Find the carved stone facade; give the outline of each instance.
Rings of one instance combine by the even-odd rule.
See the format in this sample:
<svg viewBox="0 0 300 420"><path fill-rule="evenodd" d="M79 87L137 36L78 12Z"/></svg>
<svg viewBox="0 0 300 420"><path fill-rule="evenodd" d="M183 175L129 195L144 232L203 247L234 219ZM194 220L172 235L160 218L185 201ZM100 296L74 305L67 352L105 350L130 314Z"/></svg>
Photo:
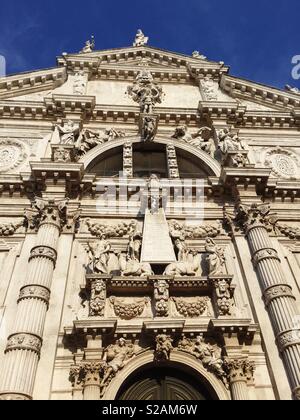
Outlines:
<svg viewBox="0 0 300 420"><path fill-rule="evenodd" d="M231 76L225 63L212 62L196 51L189 57L148 46L148 39L140 29L131 47L96 52L93 36L78 54L63 54L55 68L2 78L0 93L2 103L0 137L0 400L60 399L87 400L134 398L154 396L162 397L159 372L171 374L172 384L184 383L184 399L193 399L196 395L215 400L300 399L300 223L299 203L300 195L299 96L295 90L281 91ZM155 382L155 390L139 388L138 374Z"/></svg>

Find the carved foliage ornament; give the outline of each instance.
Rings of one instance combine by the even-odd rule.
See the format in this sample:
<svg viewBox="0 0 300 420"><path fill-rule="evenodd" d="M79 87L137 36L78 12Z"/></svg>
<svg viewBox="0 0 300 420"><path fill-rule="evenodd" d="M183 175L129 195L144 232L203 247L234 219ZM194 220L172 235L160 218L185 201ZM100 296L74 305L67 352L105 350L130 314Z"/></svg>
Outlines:
<svg viewBox="0 0 300 420"><path fill-rule="evenodd" d="M208 305L210 301L211 300L207 297L197 297L193 298L183 297L173 297L172 300L174 301L176 308L180 315L184 316L186 318L193 318L198 317L202 315L208 311Z"/></svg>
<svg viewBox="0 0 300 420"><path fill-rule="evenodd" d="M122 298L118 298L113 296L109 298L114 309L115 315L123 319L128 320L139 317L143 313L146 306L150 301L149 297L137 298L128 299Z"/></svg>
<svg viewBox="0 0 300 420"><path fill-rule="evenodd" d="M174 239L178 237L182 237L182 239L202 239L210 237L210 238L214 238L221 234L225 234L225 232L220 221L213 224L209 224L189 225L179 223L175 220L171 220L169 223L170 236Z"/></svg>
<svg viewBox="0 0 300 420"><path fill-rule="evenodd" d="M274 149L268 150L265 156L265 165L272 168L273 173L278 176L283 178L292 179L299 178L299 160L295 154L288 150L279 147Z"/></svg>
<svg viewBox="0 0 300 420"><path fill-rule="evenodd" d="M26 160L29 155L29 153L24 143L18 140L12 139L0 139L0 172L5 172L13 170L18 167Z"/></svg>
<svg viewBox="0 0 300 420"><path fill-rule="evenodd" d="M115 225L110 225L99 223L93 223L87 218L86 223L91 234L97 237L116 238L121 238L125 236L129 235L136 230L136 221L132 220L129 222L122 222Z"/></svg>
<svg viewBox="0 0 300 420"><path fill-rule="evenodd" d="M24 222L22 221L14 223L1 223L0 226L0 236L10 236L14 234L17 230L19 228L22 226L23 226Z"/></svg>
<svg viewBox="0 0 300 420"><path fill-rule="evenodd" d="M40 353L42 342L40 338L34 335L28 333L24 334L22 333L20 334L15 334L11 336L8 340L7 346L6 348L6 352L14 350L29 350L34 352L38 354Z"/></svg>

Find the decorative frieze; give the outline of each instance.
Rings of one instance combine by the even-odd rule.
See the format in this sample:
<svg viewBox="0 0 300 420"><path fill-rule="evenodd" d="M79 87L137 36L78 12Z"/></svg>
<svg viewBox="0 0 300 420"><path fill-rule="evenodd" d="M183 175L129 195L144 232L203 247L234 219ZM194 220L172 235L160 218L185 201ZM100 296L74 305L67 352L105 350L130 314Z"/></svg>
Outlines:
<svg viewBox="0 0 300 420"><path fill-rule="evenodd" d="M18 302L24 299L38 299L42 300L48 305L50 297L50 291L49 289L42 286L36 285L27 285L29 286L24 286L20 291L19 298Z"/></svg>
<svg viewBox="0 0 300 420"><path fill-rule="evenodd" d="M35 335L28 333L17 333L19 334L14 334L9 337L8 340L6 348L5 353L7 353L14 350L28 350L33 352L39 355L41 350L42 342L41 338Z"/></svg>
<svg viewBox="0 0 300 420"><path fill-rule="evenodd" d="M296 328L287 331L281 332L281 333L277 335L276 339L279 350L282 354L287 348L294 346L300 345L300 330Z"/></svg>
<svg viewBox="0 0 300 420"><path fill-rule="evenodd" d="M50 260L55 264L57 257L57 252L53 248L46 246L38 246L33 248L30 254L29 261L30 261L35 258L41 257L46 258Z"/></svg>
<svg viewBox="0 0 300 420"><path fill-rule="evenodd" d="M273 300L276 299L283 297L289 297L293 299L295 299L291 287L285 284L279 285L281 284L277 284L265 289L263 296L266 307L268 307Z"/></svg>
<svg viewBox="0 0 300 420"><path fill-rule="evenodd" d="M268 259L276 259L280 262L281 261L276 250L271 248L265 248L267 249L262 249L256 252L252 258L253 263L255 267L257 267L261 261Z"/></svg>

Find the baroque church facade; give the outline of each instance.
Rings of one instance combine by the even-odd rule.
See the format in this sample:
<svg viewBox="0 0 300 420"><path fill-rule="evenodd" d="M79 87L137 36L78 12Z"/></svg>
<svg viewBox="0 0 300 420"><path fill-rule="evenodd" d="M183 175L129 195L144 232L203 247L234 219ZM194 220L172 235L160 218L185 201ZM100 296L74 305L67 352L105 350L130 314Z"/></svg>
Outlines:
<svg viewBox="0 0 300 420"><path fill-rule="evenodd" d="M232 76L224 63L210 61L196 50L190 57L149 46L147 37L139 29L132 47L98 51L92 38L78 54L61 54L54 68L0 78L0 400L159 400L260 400L300 400L300 94L292 89L284 91Z"/></svg>

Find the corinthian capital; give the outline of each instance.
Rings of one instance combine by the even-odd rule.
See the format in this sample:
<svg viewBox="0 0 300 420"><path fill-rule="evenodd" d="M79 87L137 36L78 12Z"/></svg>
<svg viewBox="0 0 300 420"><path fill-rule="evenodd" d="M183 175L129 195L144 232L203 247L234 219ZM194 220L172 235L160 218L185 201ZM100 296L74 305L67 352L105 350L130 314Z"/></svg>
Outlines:
<svg viewBox="0 0 300 420"><path fill-rule="evenodd" d="M276 231L277 218L275 213L271 213L270 204L268 203L260 203L245 204L240 202L236 204L235 210L231 212L226 209L224 213L226 224L230 226L232 230L242 230L247 233L250 228L261 226L265 227L269 231Z"/></svg>
<svg viewBox="0 0 300 420"><path fill-rule="evenodd" d="M64 229L64 231L71 231L76 228L80 214L78 208L71 208L68 197L62 200L48 200L37 197L36 196L31 204L31 208L25 209L24 216L25 214L25 224L28 230L35 231L43 224L52 224L56 225L60 229Z"/></svg>
<svg viewBox="0 0 300 420"><path fill-rule="evenodd" d="M226 358L224 362L224 366L226 371L228 375L228 379L232 382L243 381L249 381L253 379L253 377L255 369L254 363L250 361L246 358Z"/></svg>

